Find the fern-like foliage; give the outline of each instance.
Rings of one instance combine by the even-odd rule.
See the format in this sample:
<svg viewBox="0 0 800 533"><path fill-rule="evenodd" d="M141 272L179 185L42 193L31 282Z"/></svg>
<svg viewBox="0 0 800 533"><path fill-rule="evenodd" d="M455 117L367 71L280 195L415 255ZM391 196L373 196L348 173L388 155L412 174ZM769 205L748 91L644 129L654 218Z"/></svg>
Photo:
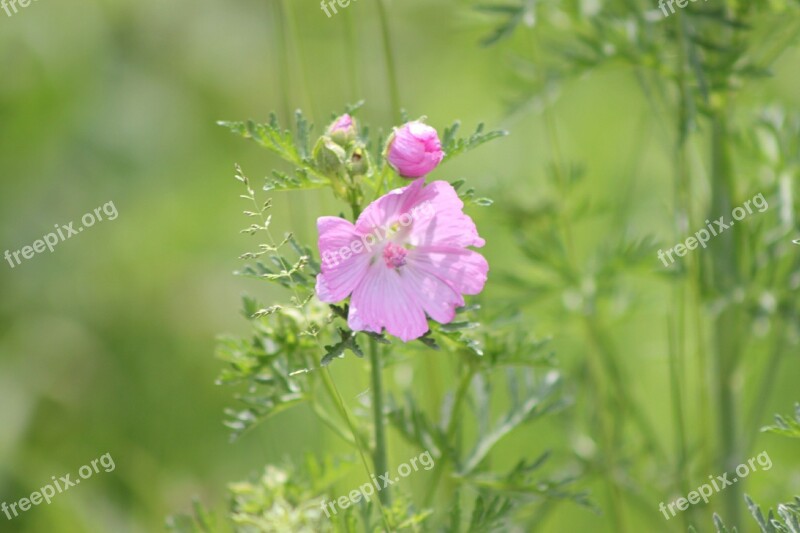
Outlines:
<svg viewBox="0 0 800 533"><path fill-rule="evenodd" d="M517 63L517 76L522 87L521 97L512 107L519 110L534 102L542 103L564 79L579 77L604 64L621 63L632 67L649 96L654 100L667 97L659 83L665 78L671 81L686 103L678 116L683 139L697 126L697 115L708 114L716 104L715 96L737 91L747 82L769 76L772 63L783 46L767 46L767 35L755 35L749 21L762 16L771 16L770 35L784 45L794 37L793 21L800 9L799 2L735 1L691 4L666 17L654 2L615 0L599 3L588 9L576 4L535 0L518 0L503 3L478 2L474 8L495 22L482 42L484 46L494 45L524 30L535 32L541 39L535 58L526 53Z"/></svg>
<svg viewBox="0 0 800 533"><path fill-rule="evenodd" d="M534 339L519 329L519 316L500 318L486 328L464 321L459 331L444 331L434 328L431 341L458 350L463 366L459 388L443 401L438 419L433 417L420 406L413 395L405 394L402 400L390 395L388 416L393 428L410 443L428 451L437 459L437 468L443 468L443 463L453 464L453 478L461 486L478 492L481 496L473 502L470 525L463 524L467 531L502 531L500 524L508 525L516 508L534 502L564 500L591 507L587 494L573 489L574 478L551 479L542 469L551 455L544 451L538 459L530 462L522 461L507 473L494 473L489 465L489 458L500 442L523 427L541 420L560 411L571 403L562 389L562 379L547 348L547 342ZM466 437L463 429L455 431L466 420L475 420ZM450 518L452 523L461 523L463 516ZM504 404L502 411L495 408L495 401ZM498 391L503 391L503 401L498 401ZM470 333L466 339L464 330Z"/></svg>
<svg viewBox="0 0 800 533"><path fill-rule="evenodd" d="M230 484L228 488L230 507L230 515L222 519L196 501L191 515L181 515L170 517L167 523L168 529L174 533L220 533L225 532L248 533L275 532L322 533L334 531L334 523L324 514L321 503L326 499L325 493L336 480L342 477L349 468L350 459L343 461L325 460L321 462L307 454L304 462L298 466L290 464L281 467L269 465L258 475L249 480Z"/></svg>
<svg viewBox="0 0 800 533"><path fill-rule="evenodd" d="M456 121L453 125L445 129L442 139L442 148L445 153L444 162L466 152L474 149L486 143L498 138L508 135L508 132L501 130L495 130L484 133L484 124L480 123L473 134L466 138L458 138L457 134L461 126L460 122Z"/></svg>
<svg viewBox="0 0 800 533"><path fill-rule="evenodd" d="M785 504L778 504L776 514L771 508L765 516L761 509L749 496L745 495L745 500L749 510L753 518L757 524L761 533L800 533L800 497L795 497L793 502ZM735 527L728 529L721 518L716 514L714 514L714 523L717 533L738 533ZM693 527L690 531L696 531Z"/></svg>
<svg viewBox="0 0 800 533"><path fill-rule="evenodd" d="M795 412L793 416L787 416L775 415L775 425L764 427L762 431L768 432L788 437L800 439L800 403L795 404Z"/></svg>
<svg viewBox="0 0 800 533"><path fill-rule="evenodd" d="M219 121L219 125L227 128L233 133L254 141L261 146L274 153L294 166L294 174L289 174L275 169L263 188L268 191L273 190L279 191L317 188L329 185L330 180L312 159L309 146L309 136L312 129L302 112L298 110L295 116L295 127L294 131L282 127L274 113L270 114L269 119L266 123L257 123L251 120L244 122Z"/></svg>

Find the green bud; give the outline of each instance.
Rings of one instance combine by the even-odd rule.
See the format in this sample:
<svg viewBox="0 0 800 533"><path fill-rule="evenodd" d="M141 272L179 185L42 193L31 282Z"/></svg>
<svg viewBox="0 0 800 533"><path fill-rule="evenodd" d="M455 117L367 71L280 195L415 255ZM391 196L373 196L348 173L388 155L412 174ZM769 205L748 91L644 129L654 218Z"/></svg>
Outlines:
<svg viewBox="0 0 800 533"><path fill-rule="evenodd" d="M318 168L324 173L332 177L338 175L344 170L346 158L346 153L344 149L327 136L323 136L318 141L313 151L313 155Z"/></svg>
<svg viewBox="0 0 800 533"><path fill-rule="evenodd" d="M352 150L348 163L348 170L352 176L365 175L368 173L370 165L368 155L364 148L359 146Z"/></svg>

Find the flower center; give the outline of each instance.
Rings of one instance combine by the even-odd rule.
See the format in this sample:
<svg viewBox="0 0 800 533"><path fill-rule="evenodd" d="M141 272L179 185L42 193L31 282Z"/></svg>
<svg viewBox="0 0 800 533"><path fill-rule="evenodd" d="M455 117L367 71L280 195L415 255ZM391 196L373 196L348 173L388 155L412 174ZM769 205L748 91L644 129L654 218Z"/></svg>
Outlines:
<svg viewBox="0 0 800 533"><path fill-rule="evenodd" d="M390 241L386 245L383 250L383 258L388 268L398 269L406 264L406 257L408 252L405 248Z"/></svg>

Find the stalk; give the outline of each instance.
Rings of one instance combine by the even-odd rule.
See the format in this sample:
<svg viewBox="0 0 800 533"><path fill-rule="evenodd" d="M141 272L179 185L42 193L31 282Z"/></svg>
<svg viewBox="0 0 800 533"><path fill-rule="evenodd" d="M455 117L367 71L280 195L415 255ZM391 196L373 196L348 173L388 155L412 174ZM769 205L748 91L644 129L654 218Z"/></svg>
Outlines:
<svg viewBox="0 0 800 533"><path fill-rule="evenodd" d="M372 400L375 430L375 446L373 459L375 474L379 476L388 471L388 466L386 436L386 429L383 405L383 391L382 372L378 347L376 339L370 338L369 345L371 368L371 378ZM388 487L378 492L380 501L385 506L391 505L391 499Z"/></svg>
<svg viewBox="0 0 800 533"><path fill-rule="evenodd" d="M738 462L739 453L736 422L735 393L732 382L741 345L738 333L741 329L740 313L736 304L730 303L714 320L713 328L715 345L713 351L715 367L714 378L714 391L717 401L720 442L718 465L720 473L733 471ZM727 131L723 106L715 111L712 121L712 217L716 213L728 216L732 208L733 188L731 167L726 143ZM729 230L715 237L717 241L711 253L713 276L716 292L720 294L729 294L737 285L737 258L733 232ZM733 523L738 523L740 516L741 485L735 484L726 489L724 495L727 515Z"/></svg>
<svg viewBox="0 0 800 533"><path fill-rule="evenodd" d="M291 123L293 116L292 108L289 97L291 93L290 80L290 71L289 44L285 29L286 21L283 3L278 3L270 4L272 11L273 28L275 37L275 45L277 53L280 73L279 77L280 94L282 113L282 120L287 124Z"/></svg>
<svg viewBox="0 0 800 533"><path fill-rule="evenodd" d="M455 440L456 432L458 430L462 407L466 398L471 382L475 375L475 369L471 364L468 370L464 371L457 391L449 421L446 430L446 437L444 442L449 444ZM437 488L448 462L454 458L453 454L443 450L442 456L439 462L438 467L434 473L433 480L429 486L427 494L424 500L425 507L430 506L433 500L436 488Z"/></svg>
<svg viewBox="0 0 800 533"><path fill-rule="evenodd" d="M387 14L385 0L378 0L377 3L381 29L384 55L387 69L387 74L389 85L390 101L392 108L392 115L393 119L396 123L400 123L401 119L400 107L399 86L397 78L396 67L392 46Z"/></svg>
<svg viewBox="0 0 800 533"><path fill-rule="evenodd" d="M352 10L345 10L344 25L343 23L345 46L346 62L350 86L351 96L356 102L360 96L360 83L358 65L358 58L356 36L353 20Z"/></svg>
<svg viewBox="0 0 800 533"><path fill-rule="evenodd" d="M293 54L293 63L297 65L297 75L300 97L300 101L305 103L305 108L309 117L312 121L317 118L321 118L321 115L315 112L314 102L310 95L309 86L303 66L304 64L301 42L298 36L296 20L293 9L292 2L285 0L281 0L281 6L283 14L283 21L285 25L284 33L287 44L287 52ZM288 43L292 43L290 47Z"/></svg>

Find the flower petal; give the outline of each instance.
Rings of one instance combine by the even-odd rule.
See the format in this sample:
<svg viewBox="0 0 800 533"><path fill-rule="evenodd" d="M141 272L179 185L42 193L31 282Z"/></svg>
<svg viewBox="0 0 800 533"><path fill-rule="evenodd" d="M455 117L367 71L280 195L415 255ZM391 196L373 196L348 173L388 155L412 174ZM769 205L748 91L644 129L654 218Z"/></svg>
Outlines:
<svg viewBox="0 0 800 533"><path fill-rule="evenodd" d="M351 298L348 325L355 331L363 330L379 333L385 328L388 333L406 342L420 337L428 331L428 323L422 306L415 296L413 284L404 269L389 269L380 261L370 267L362 281L356 288Z"/></svg>
<svg viewBox="0 0 800 533"><path fill-rule="evenodd" d="M406 259L407 263L406 267L423 272L438 279L449 286L452 290L459 294L475 295L481 292L487 280L489 267L488 263L482 255L472 250L459 248L436 246L424 246L411 250Z"/></svg>
<svg viewBox="0 0 800 533"><path fill-rule="evenodd" d="M462 212L464 205L453 186L444 181L433 181L420 191L410 191L415 195L411 199L417 207L409 239L409 243L415 246L442 246L461 247L472 246L481 247L486 243L479 235L472 219Z"/></svg>
<svg viewBox="0 0 800 533"><path fill-rule="evenodd" d="M410 215L420 191L424 185L424 179L417 179L408 186L392 190L369 205L360 215L355 226L360 233L367 234L378 228L385 227L398 222L401 216L405 214Z"/></svg>
<svg viewBox="0 0 800 533"><path fill-rule="evenodd" d="M409 264L404 267L403 271L414 287L413 297L424 310L429 317L438 322L444 324L451 322L455 316L455 309L464 305L465 303L462 295L455 291L451 285L422 269L415 268Z"/></svg>
<svg viewBox="0 0 800 533"><path fill-rule="evenodd" d="M317 222L319 237L318 243L321 259L321 273L317 276L316 289L317 295L321 301L331 303L341 301L351 294L365 274L368 267L371 255L367 253L352 254L353 242L361 242L361 237L349 221L336 217L320 217Z"/></svg>

